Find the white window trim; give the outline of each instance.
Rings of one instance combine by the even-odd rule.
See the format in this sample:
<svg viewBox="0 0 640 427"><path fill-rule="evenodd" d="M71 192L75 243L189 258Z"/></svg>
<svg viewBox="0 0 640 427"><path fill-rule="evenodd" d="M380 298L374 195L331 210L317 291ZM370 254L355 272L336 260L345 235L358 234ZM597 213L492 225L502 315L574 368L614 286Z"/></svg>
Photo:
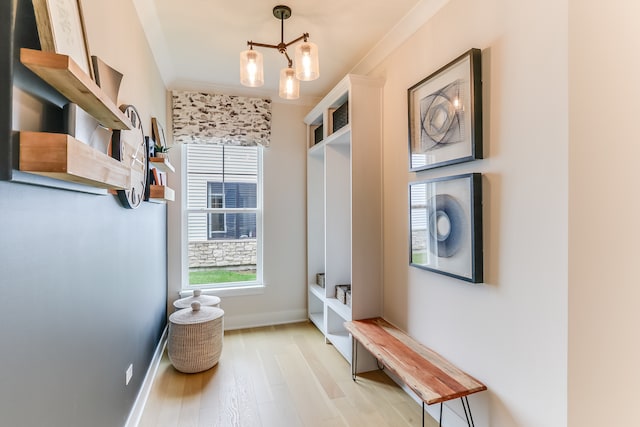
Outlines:
<svg viewBox="0 0 640 427"><path fill-rule="evenodd" d="M266 286L265 284L258 284L246 285L244 281L243 284L237 284L229 283L222 287L197 288L202 290L202 294L221 297L233 297L240 296L259 295L264 294ZM179 292L180 298L188 297L193 295L193 290L183 289Z"/></svg>
<svg viewBox="0 0 640 427"><path fill-rule="evenodd" d="M263 282L263 212L264 208L263 197L264 178L263 169L263 147L257 146L258 166L257 201L257 209L250 208L214 209L207 208L193 209L188 209L187 204L187 154L186 146L181 151L182 191L185 196L181 198L181 225L182 243L180 248L182 261L181 284L180 295L190 296L195 289L201 289L203 293L218 296L238 296L262 294L267 285ZM213 284L189 285L188 232L188 212L203 211L221 211L229 212L256 212L256 232L257 246L256 263L256 281L240 282L231 282L217 285Z"/></svg>

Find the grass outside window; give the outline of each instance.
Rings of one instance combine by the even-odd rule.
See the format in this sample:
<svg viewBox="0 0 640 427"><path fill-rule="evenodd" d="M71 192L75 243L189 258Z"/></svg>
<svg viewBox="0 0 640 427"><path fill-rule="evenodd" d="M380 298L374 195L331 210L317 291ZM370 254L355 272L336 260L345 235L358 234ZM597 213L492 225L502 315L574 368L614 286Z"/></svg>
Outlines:
<svg viewBox="0 0 640 427"><path fill-rule="evenodd" d="M190 285L197 285L221 283L256 281L256 275L255 271L237 271L218 269L213 269L209 270L205 270L189 271L189 281Z"/></svg>

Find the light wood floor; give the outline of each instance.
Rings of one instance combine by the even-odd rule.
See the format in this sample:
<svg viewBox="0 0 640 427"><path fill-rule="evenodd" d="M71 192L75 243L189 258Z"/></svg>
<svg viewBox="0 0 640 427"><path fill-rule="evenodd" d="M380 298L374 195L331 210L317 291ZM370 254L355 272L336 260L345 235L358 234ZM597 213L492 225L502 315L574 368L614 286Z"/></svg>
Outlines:
<svg viewBox="0 0 640 427"><path fill-rule="evenodd" d="M349 364L330 344L326 344L320 332L310 323L294 324L226 332L221 359L217 366L205 372L194 374L183 374L176 371L164 354L140 423L140 427L180 426L235 427L361 426L390 427L417 426L421 424L421 407L382 372L376 371L359 375L357 383L351 380ZM427 416L427 426L436 426L432 419Z"/></svg>

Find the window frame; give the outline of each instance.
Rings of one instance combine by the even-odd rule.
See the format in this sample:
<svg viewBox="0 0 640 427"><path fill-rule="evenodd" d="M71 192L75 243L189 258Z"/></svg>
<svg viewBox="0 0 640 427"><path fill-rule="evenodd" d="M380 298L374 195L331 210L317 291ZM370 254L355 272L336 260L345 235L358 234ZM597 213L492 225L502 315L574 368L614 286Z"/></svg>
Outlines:
<svg viewBox="0 0 640 427"><path fill-rule="evenodd" d="M256 184L256 208L188 208L188 201L189 196L188 187L188 154L189 145L185 144L181 154L183 167L181 173L182 189L183 195L181 203L182 218L181 225L183 238L181 246L182 260L182 282L180 290L180 296L189 295L196 289L200 289L205 293L211 292L221 296L227 296L261 294L264 288L263 277L263 211L264 207L263 190L264 185L263 164L263 147L256 146L257 165ZM193 285L189 282L189 213L256 213L256 279L251 281L216 283ZM209 232L207 223L207 233Z"/></svg>
<svg viewBox="0 0 640 427"><path fill-rule="evenodd" d="M222 184L222 193L213 193L213 185L216 181L207 181L207 201L208 209L215 209L210 206L212 197L220 197L222 202L221 204L221 208L226 208L226 203L224 189L224 181ZM222 230L212 230L211 227L212 224L211 219L212 212L207 215L207 235L209 240L216 234L227 234L227 217L226 212L221 215L223 215L222 224Z"/></svg>

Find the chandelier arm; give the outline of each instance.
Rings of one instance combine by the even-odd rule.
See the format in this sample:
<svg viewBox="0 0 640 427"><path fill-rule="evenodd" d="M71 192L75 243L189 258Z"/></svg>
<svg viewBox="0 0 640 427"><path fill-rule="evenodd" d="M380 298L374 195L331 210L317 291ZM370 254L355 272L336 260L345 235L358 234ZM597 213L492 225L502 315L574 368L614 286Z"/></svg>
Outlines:
<svg viewBox="0 0 640 427"><path fill-rule="evenodd" d="M288 67L291 68L292 68L293 63L292 59L288 56L288 54L286 50L283 50L285 51L280 52L284 54L288 62Z"/></svg>
<svg viewBox="0 0 640 427"><path fill-rule="evenodd" d="M253 42L248 42L249 45L255 46L268 48L279 49L279 46L277 45L266 44L262 43L255 42L251 41Z"/></svg>
<svg viewBox="0 0 640 427"><path fill-rule="evenodd" d="M261 43L252 41L247 41L247 45L253 48L254 46L261 47L277 49L281 49L281 45L277 45ZM285 44L282 44L285 48L302 40L306 40L309 36L309 35L310 34L306 33L299 37Z"/></svg>
<svg viewBox="0 0 640 427"><path fill-rule="evenodd" d="M308 33L304 33L304 34L294 40L291 41L285 44L284 43L285 48L289 46L302 40L308 41L307 40L307 39L309 36L309 34Z"/></svg>

